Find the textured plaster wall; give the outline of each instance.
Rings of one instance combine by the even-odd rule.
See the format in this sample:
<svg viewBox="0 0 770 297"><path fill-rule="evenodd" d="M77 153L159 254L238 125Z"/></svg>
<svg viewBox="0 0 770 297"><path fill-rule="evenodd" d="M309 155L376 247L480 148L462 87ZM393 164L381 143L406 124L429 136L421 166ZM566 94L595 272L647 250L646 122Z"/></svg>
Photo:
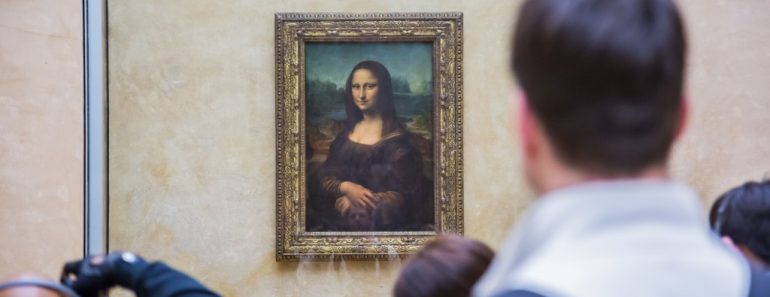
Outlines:
<svg viewBox="0 0 770 297"><path fill-rule="evenodd" d="M497 246L515 219L532 198L518 169L519 157L509 114L512 86L507 68L508 35L519 1L219 1L109 1L110 136L109 140L110 248L135 250L151 258L161 258L196 276L227 296L388 296L401 262L276 263L274 259L275 206L274 71L273 13L278 12L460 11L464 13L465 127L465 234ZM770 73L768 19L760 14L770 8L767 1L690 1L682 2L690 27L692 50L690 88L692 115L688 132L673 156L674 177L694 185L706 202L731 185L770 170L770 140L767 96Z"/></svg>
<svg viewBox="0 0 770 297"><path fill-rule="evenodd" d="M82 256L83 228L83 144L82 18L81 1L25 0L21 1L0 1L0 281L21 272L34 272L51 277L57 276L64 261Z"/></svg>
<svg viewBox="0 0 770 297"><path fill-rule="evenodd" d="M672 169L675 176L695 187L709 206L717 196L729 189L749 180L760 180L764 177L770 178L770 20L765 13L770 10L770 1L757 0L739 1L720 0L716 1L689 0L681 2L689 29L690 55L689 81L690 119L685 135L673 155Z"/></svg>

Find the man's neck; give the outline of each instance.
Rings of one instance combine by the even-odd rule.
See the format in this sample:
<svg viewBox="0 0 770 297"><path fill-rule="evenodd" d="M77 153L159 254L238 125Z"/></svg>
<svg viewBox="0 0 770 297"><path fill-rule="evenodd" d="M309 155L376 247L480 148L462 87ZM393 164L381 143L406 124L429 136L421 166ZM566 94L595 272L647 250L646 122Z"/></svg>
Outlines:
<svg viewBox="0 0 770 297"><path fill-rule="evenodd" d="M595 173L564 166L559 166L559 164L541 172L541 176L537 177L537 181L533 181L533 185L540 196L553 191L576 185L583 183L597 181L624 180L632 179L637 180L661 180L670 179L666 165L654 165L632 174L619 174L615 175L611 174Z"/></svg>
<svg viewBox="0 0 770 297"><path fill-rule="evenodd" d="M758 267L763 270L770 270L770 265L766 263L753 252L745 245L738 244L736 247L746 258L750 263L752 263Z"/></svg>

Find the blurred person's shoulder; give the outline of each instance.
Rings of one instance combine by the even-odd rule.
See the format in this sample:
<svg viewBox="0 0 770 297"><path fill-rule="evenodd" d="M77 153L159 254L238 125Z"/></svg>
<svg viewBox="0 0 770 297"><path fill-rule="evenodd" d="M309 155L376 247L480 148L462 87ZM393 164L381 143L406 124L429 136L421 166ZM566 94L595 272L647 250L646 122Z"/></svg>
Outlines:
<svg viewBox="0 0 770 297"><path fill-rule="evenodd" d="M513 290L515 291L511 291L503 293L494 297L549 297L547 296L541 295L530 291L524 290Z"/></svg>

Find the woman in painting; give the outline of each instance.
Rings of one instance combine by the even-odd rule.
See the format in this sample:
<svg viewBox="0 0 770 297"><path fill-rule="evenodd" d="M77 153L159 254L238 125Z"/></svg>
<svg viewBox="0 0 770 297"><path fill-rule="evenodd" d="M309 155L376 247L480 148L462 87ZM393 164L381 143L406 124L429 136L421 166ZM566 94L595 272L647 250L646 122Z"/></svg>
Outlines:
<svg viewBox="0 0 770 297"><path fill-rule="evenodd" d="M320 168L317 184L320 194L316 203L321 203L326 211L320 215L334 218L330 229L344 231L372 231L423 230L432 222L432 197L429 183L423 174L421 155L412 141L412 136L397 119L390 73L382 64L374 61L362 61L354 67L347 79L344 96L347 119L343 128L330 145L328 158Z"/></svg>

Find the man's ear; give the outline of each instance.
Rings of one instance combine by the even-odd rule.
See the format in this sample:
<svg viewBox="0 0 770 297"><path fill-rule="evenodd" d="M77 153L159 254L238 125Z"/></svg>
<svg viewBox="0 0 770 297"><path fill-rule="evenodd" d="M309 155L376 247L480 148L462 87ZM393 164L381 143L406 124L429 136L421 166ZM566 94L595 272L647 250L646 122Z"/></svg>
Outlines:
<svg viewBox="0 0 770 297"><path fill-rule="evenodd" d="M536 152L537 130L535 118L528 104L524 92L519 92L514 99L516 102L511 106L517 106L518 110L516 114L518 115L518 126L520 137L522 151L525 157L532 157Z"/></svg>
<svg viewBox="0 0 770 297"><path fill-rule="evenodd" d="M737 246L729 236L722 236L720 239L726 246L736 251L740 252Z"/></svg>
<svg viewBox="0 0 770 297"><path fill-rule="evenodd" d="M686 93L682 95L679 113L677 121L677 125L674 137L677 140L681 138L687 125L687 121L689 120L690 110L689 95Z"/></svg>

